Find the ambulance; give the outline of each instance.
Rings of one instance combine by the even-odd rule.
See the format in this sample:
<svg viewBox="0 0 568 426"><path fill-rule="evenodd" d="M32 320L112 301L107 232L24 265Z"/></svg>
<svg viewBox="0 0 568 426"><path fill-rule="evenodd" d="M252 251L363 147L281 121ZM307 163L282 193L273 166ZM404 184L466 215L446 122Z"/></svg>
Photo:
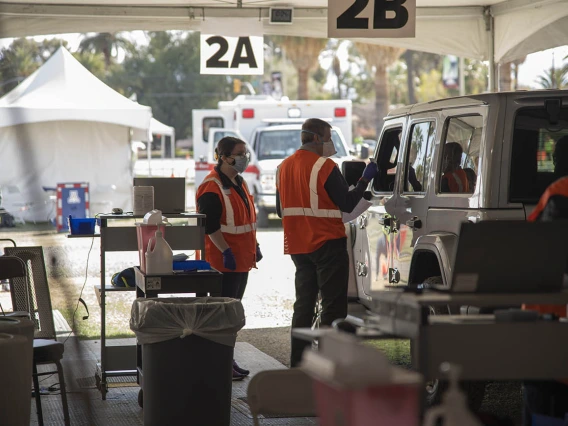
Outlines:
<svg viewBox="0 0 568 426"><path fill-rule="evenodd" d="M238 95L233 101L222 101L218 103L218 109L193 110L193 141L195 165L195 187L199 186L205 177L213 168L216 163L214 159L214 150L217 142L224 136L233 136L238 137L250 144L253 132L258 128L272 125L295 124L301 123L308 118L319 118L327 121L335 127L340 129L348 147L352 148L352 104L350 100L290 100L285 97L280 100L264 95ZM256 161L251 161L251 164L243 175L251 189L255 187L254 182L258 182L260 175L260 171L256 165Z"/></svg>

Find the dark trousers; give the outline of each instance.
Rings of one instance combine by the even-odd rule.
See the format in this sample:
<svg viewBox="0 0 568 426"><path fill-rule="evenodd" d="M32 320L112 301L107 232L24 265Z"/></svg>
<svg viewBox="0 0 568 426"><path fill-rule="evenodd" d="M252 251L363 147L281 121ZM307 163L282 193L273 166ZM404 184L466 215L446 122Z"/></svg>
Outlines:
<svg viewBox="0 0 568 426"><path fill-rule="evenodd" d="M306 254L296 254L290 255L296 267L295 280L296 298L292 321L292 328L303 327L311 327L313 321L318 292L321 293L322 302L321 325L330 325L335 319L347 317L349 261L345 238L328 241L316 251ZM312 344L309 342L293 338L291 338L291 367L297 366L301 359L304 349Z"/></svg>
<svg viewBox="0 0 568 426"><path fill-rule="evenodd" d="M224 272L222 279L222 297L228 297L238 299L242 299L244 294L248 279L249 272Z"/></svg>
<svg viewBox="0 0 568 426"><path fill-rule="evenodd" d="M523 426L529 426L532 424L531 417L532 414L537 414L564 419L565 414L568 413L568 386L562 383L554 381L526 381L523 385L524 413Z"/></svg>

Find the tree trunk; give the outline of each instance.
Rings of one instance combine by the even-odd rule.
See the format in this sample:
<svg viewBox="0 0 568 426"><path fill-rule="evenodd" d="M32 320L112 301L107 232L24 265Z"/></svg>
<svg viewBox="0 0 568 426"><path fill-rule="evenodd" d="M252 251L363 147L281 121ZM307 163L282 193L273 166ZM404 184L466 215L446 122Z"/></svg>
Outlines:
<svg viewBox="0 0 568 426"><path fill-rule="evenodd" d="M403 56L407 66L407 84L408 100L408 104L415 104L416 102L414 83L414 74L415 72L414 67L413 54L411 50L407 50Z"/></svg>
<svg viewBox="0 0 568 426"><path fill-rule="evenodd" d="M376 126L377 138L379 137L383 124L383 118L387 115L389 107L389 92L386 66L376 66L374 85L375 89L375 106Z"/></svg>
<svg viewBox="0 0 568 426"><path fill-rule="evenodd" d="M305 100L309 99L308 86L309 69L298 69L298 100Z"/></svg>
<svg viewBox="0 0 568 426"><path fill-rule="evenodd" d="M512 91L511 68L511 62L508 62L499 64L499 91Z"/></svg>

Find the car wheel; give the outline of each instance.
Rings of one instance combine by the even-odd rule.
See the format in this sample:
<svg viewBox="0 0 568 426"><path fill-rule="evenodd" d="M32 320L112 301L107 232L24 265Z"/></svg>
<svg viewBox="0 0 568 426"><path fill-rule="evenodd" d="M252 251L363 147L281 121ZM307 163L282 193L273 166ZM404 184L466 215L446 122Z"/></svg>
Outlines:
<svg viewBox="0 0 568 426"><path fill-rule="evenodd" d="M264 209L260 207L258 208L257 217L257 228L265 228L269 226L268 212Z"/></svg>
<svg viewBox="0 0 568 426"><path fill-rule="evenodd" d="M468 403L471 410L475 412L479 411L484 397L486 381L461 381L460 385L462 389L468 396ZM441 402L441 398L448 388L449 384L446 380L434 380L426 383L426 401L429 406L437 405ZM449 307L445 306L430 306L430 315L449 315ZM425 289L432 285L442 285L443 281L441 276L428 277L423 283ZM413 353L411 341L411 354Z"/></svg>

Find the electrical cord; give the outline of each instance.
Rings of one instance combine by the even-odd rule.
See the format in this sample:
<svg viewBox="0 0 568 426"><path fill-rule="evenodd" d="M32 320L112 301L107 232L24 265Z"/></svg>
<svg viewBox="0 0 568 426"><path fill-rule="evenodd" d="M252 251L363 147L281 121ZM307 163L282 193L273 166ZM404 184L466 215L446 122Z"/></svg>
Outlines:
<svg viewBox="0 0 568 426"><path fill-rule="evenodd" d="M87 311L87 315L83 316L83 320L89 319L89 314L88 309L82 297L83 292L87 282L88 276L88 270L90 254L92 250L94 243L95 238L93 235L87 257L85 273L85 279L81 289L79 297L75 308L72 315L72 323L74 323L75 316L79 308L79 304L83 304ZM71 330L63 342L64 345L74 331L72 325ZM94 218L98 217L98 213Z"/></svg>

